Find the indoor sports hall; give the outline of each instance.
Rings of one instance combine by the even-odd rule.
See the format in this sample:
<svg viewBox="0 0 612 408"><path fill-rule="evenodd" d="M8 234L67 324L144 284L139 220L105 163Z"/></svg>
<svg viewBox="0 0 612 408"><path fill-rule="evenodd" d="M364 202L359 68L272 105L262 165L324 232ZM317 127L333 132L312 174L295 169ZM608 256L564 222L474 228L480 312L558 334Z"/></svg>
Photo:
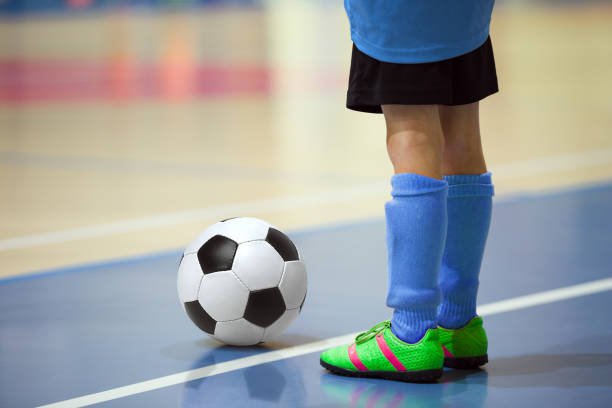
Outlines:
<svg viewBox="0 0 612 408"><path fill-rule="evenodd" d="M387 284L384 205L390 196L392 168L385 146L383 116L349 111L345 106L351 47L348 20L340 0L0 0L0 407L386 407L609 407L612 403L612 117L612 1L497 0L490 30L501 91L480 102L483 145L495 186L492 222L481 271L478 307L489 337L489 363L479 370L445 370L441 381L423 384L333 375L318 364L322 350L351 342L356 335L392 315L385 303ZM307 269L307 294L299 316L283 334L256 346L226 346L199 330L187 316L177 295L177 270L184 248L206 227L230 217L257 217L284 231L299 250Z"/></svg>

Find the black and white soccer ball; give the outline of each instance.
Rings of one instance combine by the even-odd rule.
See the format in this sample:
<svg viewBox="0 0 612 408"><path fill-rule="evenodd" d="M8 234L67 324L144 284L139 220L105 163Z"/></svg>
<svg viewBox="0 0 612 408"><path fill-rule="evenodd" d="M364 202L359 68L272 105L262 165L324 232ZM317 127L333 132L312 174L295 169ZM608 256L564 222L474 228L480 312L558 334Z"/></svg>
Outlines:
<svg viewBox="0 0 612 408"><path fill-rule="evenodd" d="M179 266L177 283L179 299L183 304L187 314L199 328L221 342L231 345L253 345L276 337L289 327L299 314L305 301L307 286L306 267L297 248L288 236L279 229L260 219L251 217L236 217L217 222L198 235L186 248Z"/></svg>

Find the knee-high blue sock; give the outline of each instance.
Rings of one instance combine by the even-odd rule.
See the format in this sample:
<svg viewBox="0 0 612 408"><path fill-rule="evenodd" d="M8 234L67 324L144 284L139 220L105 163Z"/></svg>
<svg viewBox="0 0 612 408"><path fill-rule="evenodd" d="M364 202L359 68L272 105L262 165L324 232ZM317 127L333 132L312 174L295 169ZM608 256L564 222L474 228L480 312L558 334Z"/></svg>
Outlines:
<svg viewBox="0 0 612 408"><path fill-rule="evenodd" d="M441 296L438 284L438 275L444 246L447 224L447 194L448 186L446 181L410 173L398 173L391 176L392 200L385 203L386 225L386 239L388 254L388 264L389 284L386 305L394 309L390 327L396 336L405 342L414 343L420 340L428 328L437 328L437 310Z"/></svg>
<svg viewBox="0 0 612 408"><path fill-rule="evenodd" d="M479 283L479 274L490 224L494 189L491 180L491 172L478 175L455 175L443 176L449 185L447 206L448 216L448 227L444 253L439 278L439 282L442 293L442 300L438 310L438 324L443 327L452 329L461 327L476 315L476 300Z"/></svg>

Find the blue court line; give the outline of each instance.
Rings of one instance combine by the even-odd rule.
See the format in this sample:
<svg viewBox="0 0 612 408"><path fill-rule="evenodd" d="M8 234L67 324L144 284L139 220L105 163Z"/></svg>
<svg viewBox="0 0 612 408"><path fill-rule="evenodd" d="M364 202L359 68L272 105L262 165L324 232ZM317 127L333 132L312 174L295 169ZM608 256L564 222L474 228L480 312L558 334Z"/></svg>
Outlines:
<svg viewBox="0 0 612 408"><path fill-rule="evenodd" d="M4 278L0 279L0 285L9 284L15 282L75 273L94 271L108 267L121 266L142 261L149 261L177 254L177 268L179 258L183 249L177 249L125 257L84 264L56 268L47 270L37 271L16 276Z"/></svg>
<svg viewBox="0 0 612 408"><path fill-rule="evenodd" d="M0 279L0 285L21 281L67 274L93 271L112 266L122 266L127 264L158 259L177 254L177 263L184 248L176 248L167 250L125 257L115 259L38 271ZM522 201L565 196L578 193L598 192L612 187L612 182L605 182L601 183L589 183L576 186L565 187L540 193L532 192L521 192L504 195L501 203L494 203L495 206L506 205ZM385 217L376 216L363 219L357 222L353 221L344 221L332 223L326 225L305 227L291 231L285 231L291 237L297 237L314 233L321 233L334 231L348 227L376 223Z"/></svg>

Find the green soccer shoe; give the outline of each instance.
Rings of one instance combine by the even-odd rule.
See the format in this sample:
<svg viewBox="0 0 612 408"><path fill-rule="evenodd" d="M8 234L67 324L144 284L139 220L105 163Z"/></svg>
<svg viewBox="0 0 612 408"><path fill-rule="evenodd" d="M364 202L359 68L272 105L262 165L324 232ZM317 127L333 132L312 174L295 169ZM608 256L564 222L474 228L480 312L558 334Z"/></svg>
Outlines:
<svg viewBox="0 0 612 408"><path fill-rule="evenodd" d="M320 357L320 364L333 373L342 375L358 377L370 377L413 382L433 382L440 378L443 372L444 353L440 343L438 329L429 329L421 340L414 344L404 342L395 336L390 327L390 321L388 320L376 325L369 330L358 335L352 344L332 348L323 352Z"/></svg>
<svg viewBox="0 0 612 408"><path fill-rule="evenodd" d="M463 327L456 329L448 329L438 326L440 342L443 348L444 354L444 367L463 369L473 369L488 363L488 356L487 351L488 345L488 341L486 333L483 327L483 319L479 316L475 316Z"/></svg>

